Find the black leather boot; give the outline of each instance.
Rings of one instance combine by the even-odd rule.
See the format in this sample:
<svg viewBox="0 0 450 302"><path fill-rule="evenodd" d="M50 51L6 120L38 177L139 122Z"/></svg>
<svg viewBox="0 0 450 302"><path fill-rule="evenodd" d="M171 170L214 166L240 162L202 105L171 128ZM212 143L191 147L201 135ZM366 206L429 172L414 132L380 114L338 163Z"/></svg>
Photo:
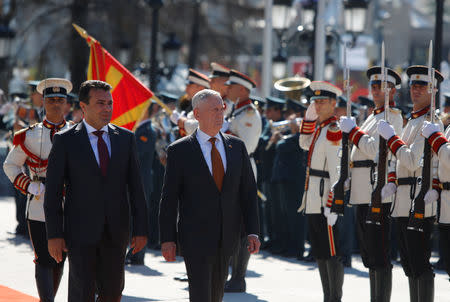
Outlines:
<svg viewBox="0 0 450 302"><path fill-rule="evenodd" d="M434 273L430 272L428 272L421 275L421 276L417 278L418 292L418 302L433 302L434 300Z"/></svg>
<svg viewBox="0 0 450 302"><path fill-rule="evenodd" d="M246 286L245 277L250 257L250 253L248 251L247 247L248 243L246 238L241 241L241 244L237 252L233 255L232 262L232 275L229 281L226 282L224 290L226 292L246 292Z"/></svg>
<svg viewBox="0 0 450 302"><path fill-rule="evenodd" d="M40 300L40 302L54 302L54 298L55 294L54 290L53 271L52 267L47 267L39 264L35 264L35 276L37 288Z"/></svg>
<svg viewBox="0 0 450 302"><path fill-rule="evenodd" d="M344 279L344 267L337 257L332 257L327 260L327 266L330 285L330 302L341 302L342 296L343 295L342 290Z"/></svg>
<svg viewBox="0 0 450 302"><path fill-rule="evenodd" d="M375 290L376 302L389 302L390 300L392 288L392 270L389 266L388 268L383 268L375 270L375 280L376 288Z"/></svg>
<svg viewBox="0 0 450 302"><path fill-rule="evenodd" d="M416 278L410 277L408 279L409 283L410 301L411 302L418 302L418 282Z"/></svg>
<svg viewBox="0 0 450 302"><path fill-rule="evenodd" d="M323 290L324 298L324 302L329 302L330 296L330 285L328 272L327 261L325 260L317 260L322 286Z"/></svg>

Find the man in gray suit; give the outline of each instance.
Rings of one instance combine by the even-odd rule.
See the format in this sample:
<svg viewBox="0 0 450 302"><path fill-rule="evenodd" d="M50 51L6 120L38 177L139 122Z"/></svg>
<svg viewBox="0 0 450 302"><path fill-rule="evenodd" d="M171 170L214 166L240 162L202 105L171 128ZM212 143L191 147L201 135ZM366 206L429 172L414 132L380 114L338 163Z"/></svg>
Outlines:
<svg viewBox="0 0 450 302"><path fill-rule="evenodd" d="M243 228L248 238L248 249L250 253L258 253L260 244L258 237L259 230L256 183L244 142L233 136L220 133L223 121L224 105L219 93L212 90L205 89L195 95L192 102L194 114L199 123L199 127L193 134L175 142L169 146L166 171L160 208L160 230L163 255L167 261L174 261L178 240L181 253L184 257L189 283L190 302L222 302L229 260L241 239Z"/></svg>
<svg viewBox="0 0 450 302"><path fill-rule="evenodd" d="M126 129L110 124L112 114L113 102L110 85L100 81L86 81L81 85L79 93L80 104L85 118L76 126L55 135L52 149L49 156L44 206L49 250L51 256L59 263L62 259L62 251L68 251L69 263L69 302L94 301L96 290L99 296L97 301L120 301L124 283L124 260L130 234L130 211L132 216L132 239L131 246L136 254L147 244L147 216L146 203L140 175L134 134Z"/></svg>

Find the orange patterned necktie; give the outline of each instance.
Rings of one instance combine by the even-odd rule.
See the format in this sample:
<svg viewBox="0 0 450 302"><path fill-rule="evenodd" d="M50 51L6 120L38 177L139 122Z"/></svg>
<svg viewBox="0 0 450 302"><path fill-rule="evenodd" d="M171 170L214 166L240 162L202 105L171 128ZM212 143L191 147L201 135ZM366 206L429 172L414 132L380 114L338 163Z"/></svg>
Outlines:
<svg viewBox="0 0 450 302"><path fill-rule="evenodd" d="M216 137L212 137L208 140L210 141L212 146L211 153L212 171L213 177L217 187L220 191L222 190L222 186L224 175L224 168L222 160L220 154L215 145Z"/></svg>

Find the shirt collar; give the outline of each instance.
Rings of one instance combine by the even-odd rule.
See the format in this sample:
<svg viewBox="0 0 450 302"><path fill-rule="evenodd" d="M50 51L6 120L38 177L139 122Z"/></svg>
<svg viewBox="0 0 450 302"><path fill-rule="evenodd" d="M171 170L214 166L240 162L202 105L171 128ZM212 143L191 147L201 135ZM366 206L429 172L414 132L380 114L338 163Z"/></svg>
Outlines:
<svg viewBox="0 0 450 302"><path fill-rule="evenodd" d="M51 122L46 119L44 119L43 122L44 127L48 128L49 129L59 129L63 128L66 124L66 123L65 119L64 121L57 125Z"/></svg>
<svg viewBox="0 0 450 302"><path fill-rule="evenodd" d="M212 136L210 136L202 131L201 131L199 127L197 130L197 136L196 134L198 141L202 144L206 144L211 137ZM218 140L216 141L221 141L222 139L222 138L220 134L221 133L217 133L214 137Z"/></svg>
<svg viewBox="0 0 450 302"><path fill-rule="evenodd" d="M96 129L87 123L85 119L83 119L83 122L85 126L88 133L89 134L96 131L98 130ZM105 132L108 133L108 125L103 126L100 130Z"/></svg>

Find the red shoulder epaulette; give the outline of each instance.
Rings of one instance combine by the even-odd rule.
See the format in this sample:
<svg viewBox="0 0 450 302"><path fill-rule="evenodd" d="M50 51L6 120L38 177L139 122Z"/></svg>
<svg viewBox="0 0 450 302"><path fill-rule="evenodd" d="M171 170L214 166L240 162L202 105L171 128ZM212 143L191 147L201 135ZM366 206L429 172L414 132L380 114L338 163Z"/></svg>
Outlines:
<svg viewBox="0 0 450 302"><path fill-rule="evenodd" d="M14 134L13 143L13 145L17 146L18 145L23 144L23 141L24 143L26 137L26 133L29 128L24 128Z"/></svg>
<svg viewBox="0 0 450 302"><path fill-rule="evenodd" d="M329 141L334 142L340 141L342 138L342 132L336 123L332 123L328 128L326 137Z"/></svg>

